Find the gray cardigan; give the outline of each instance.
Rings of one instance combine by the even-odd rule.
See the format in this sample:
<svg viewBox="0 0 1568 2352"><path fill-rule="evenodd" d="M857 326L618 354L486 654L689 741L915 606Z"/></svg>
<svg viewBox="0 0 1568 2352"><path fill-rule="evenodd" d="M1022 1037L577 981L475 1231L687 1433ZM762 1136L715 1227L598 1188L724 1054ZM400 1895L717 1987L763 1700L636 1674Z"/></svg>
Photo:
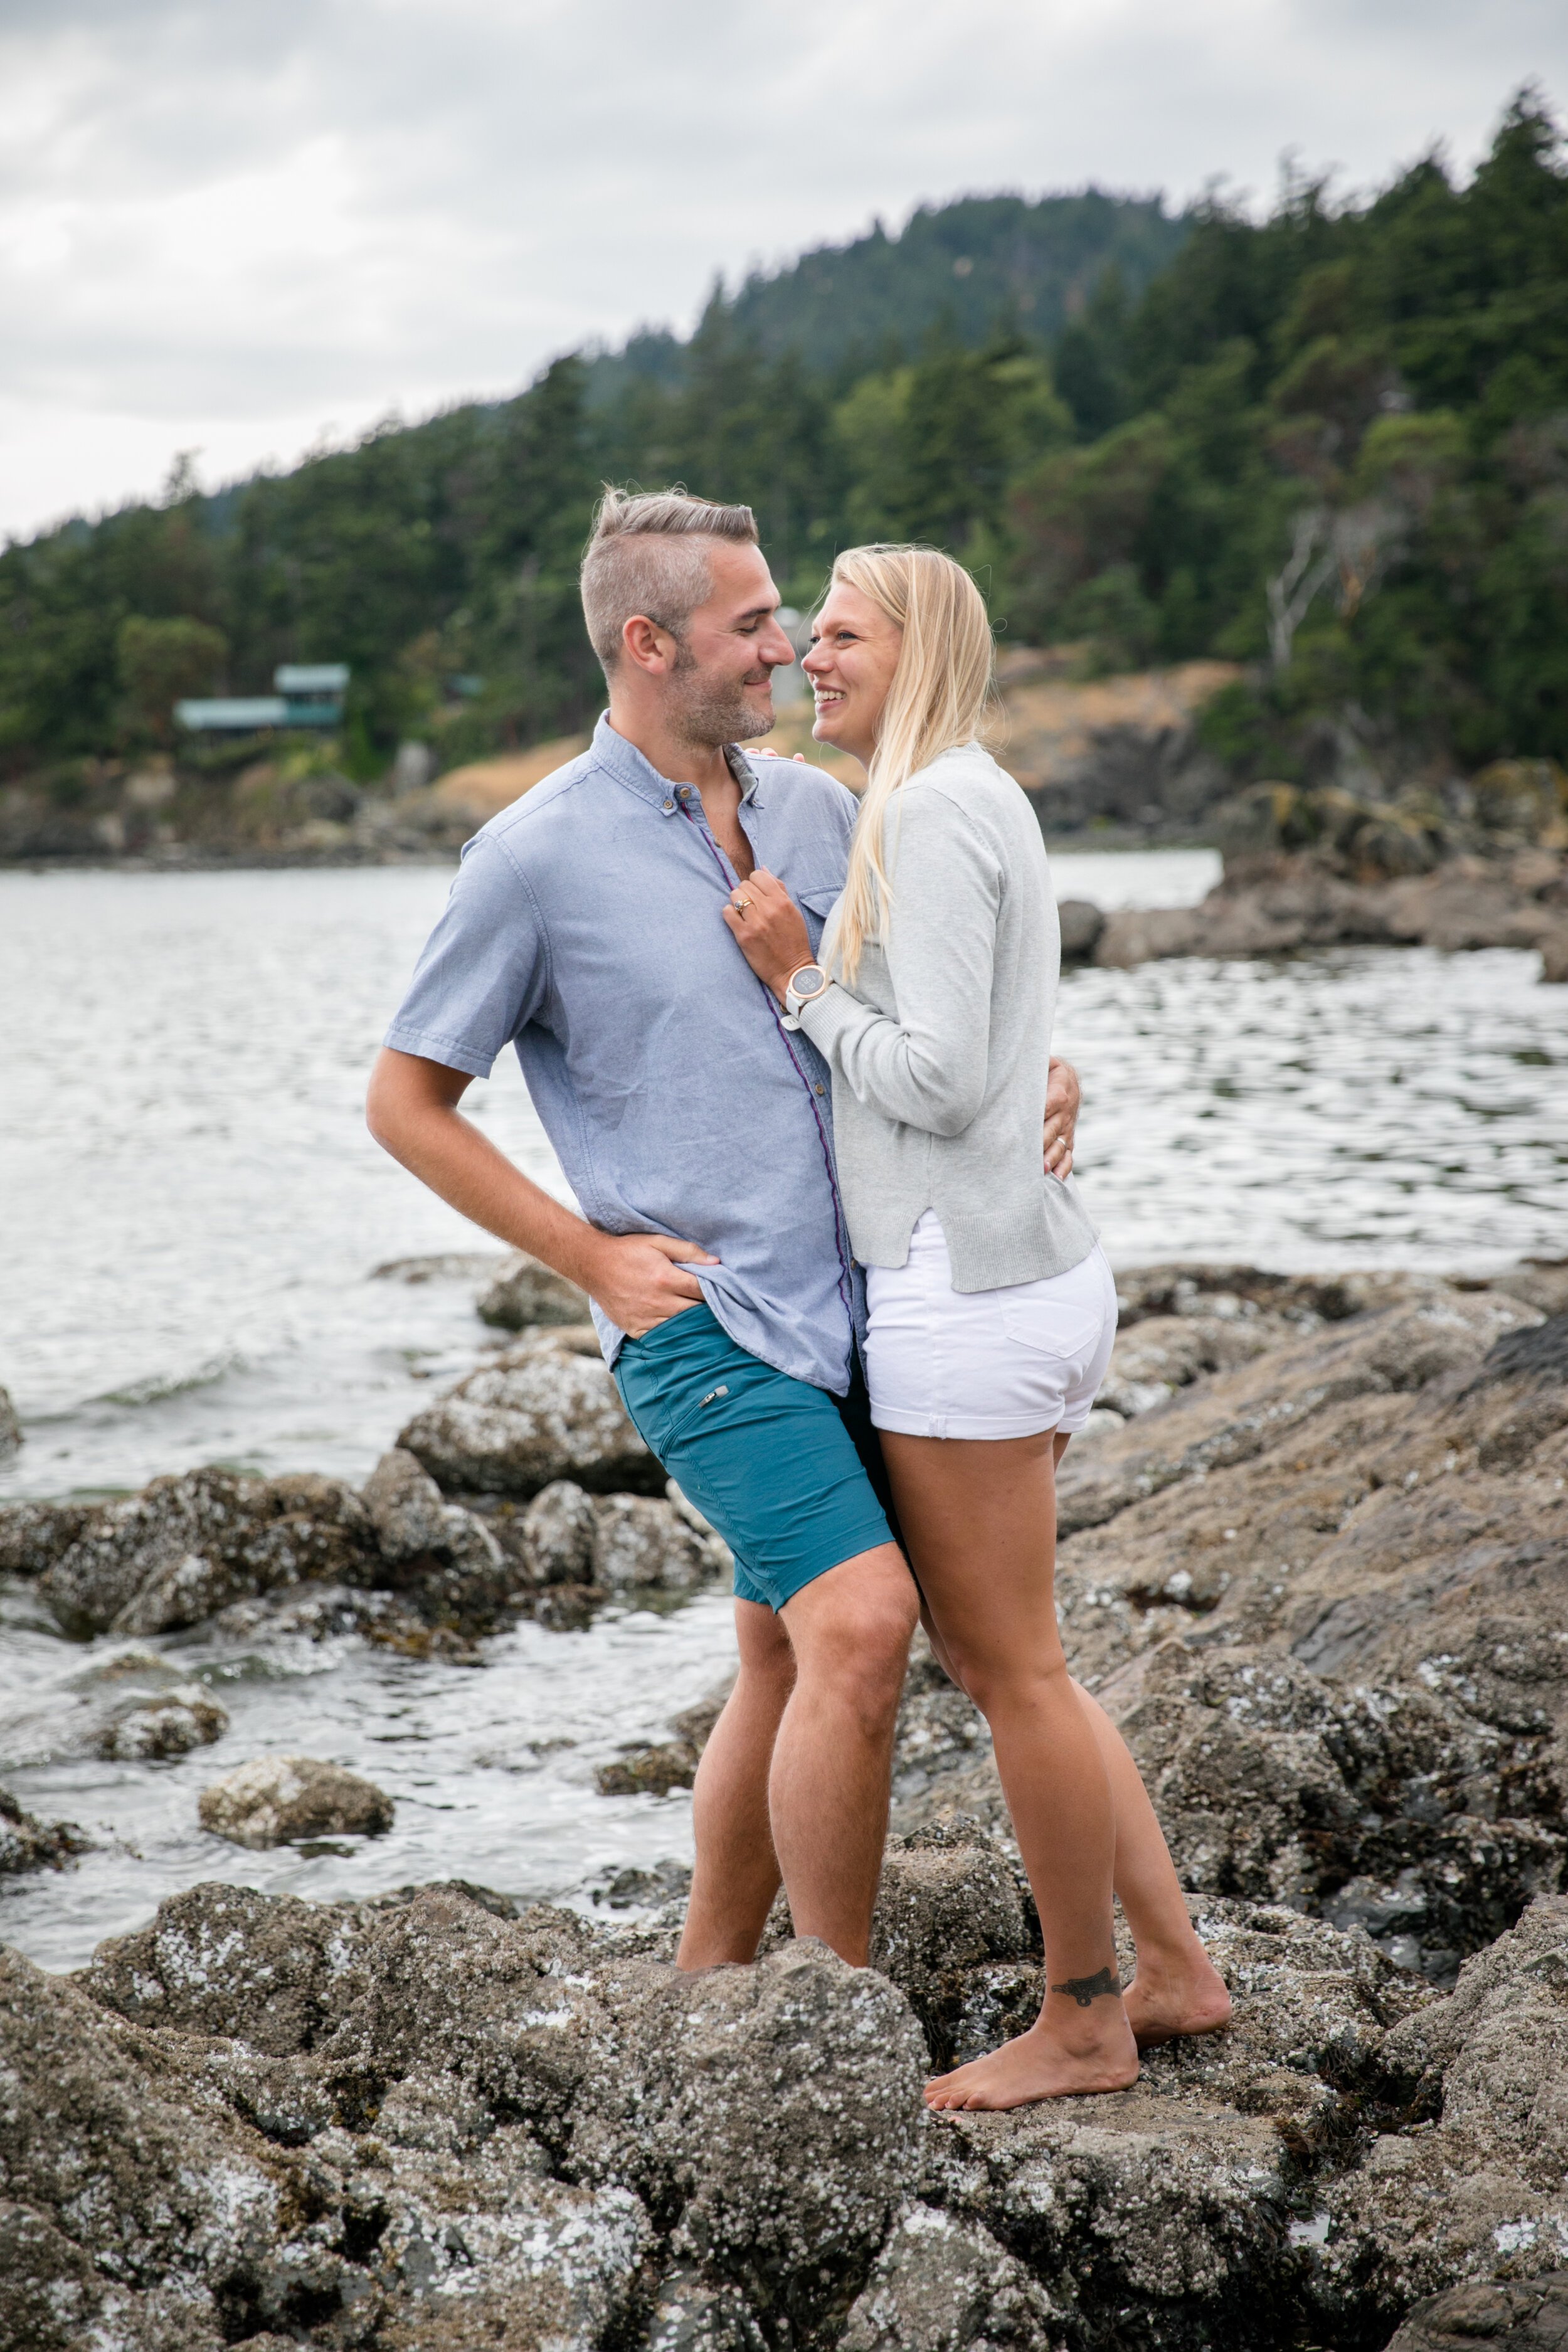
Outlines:
<svg viewBox="0 0 1568 2352"><path fill-rule="evenodd" d="M853 990L836 982L801 1013L801 1025L832 1066L837 1158L851 1244L861 1264L895 1268L906 1263L911 1229L926 1209L935 1210L945 1231L957 1292L975 1292L1023 1283L1071 1269L1094 1247L1096 1233L1075 1190L1043 1171L1042 1132L1053 1010L1059 969L1059 929L1040 829L1023 791L977 742L947 751L907 781L891 799L883 836L892 900L879 939L867 940ZM820 960L831 969L839 923L836 908L825 932Z"/></svg>

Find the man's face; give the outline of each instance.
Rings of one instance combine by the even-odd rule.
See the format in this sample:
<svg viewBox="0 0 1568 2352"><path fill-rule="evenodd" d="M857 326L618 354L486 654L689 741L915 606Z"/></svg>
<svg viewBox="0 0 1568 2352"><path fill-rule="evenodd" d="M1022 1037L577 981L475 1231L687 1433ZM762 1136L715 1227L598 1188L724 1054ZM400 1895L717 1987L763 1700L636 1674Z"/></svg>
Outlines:
<svg viewBox="0 0 1568 2352"><path fill-rule="evenodd" d="M794 649L776 619L780 598L759 547L716 541L710 543L712 588L707 602L693 611L667 684L674 725L693 746L712 748L764 735L773 727L772 671L795 660Z"/></svg>

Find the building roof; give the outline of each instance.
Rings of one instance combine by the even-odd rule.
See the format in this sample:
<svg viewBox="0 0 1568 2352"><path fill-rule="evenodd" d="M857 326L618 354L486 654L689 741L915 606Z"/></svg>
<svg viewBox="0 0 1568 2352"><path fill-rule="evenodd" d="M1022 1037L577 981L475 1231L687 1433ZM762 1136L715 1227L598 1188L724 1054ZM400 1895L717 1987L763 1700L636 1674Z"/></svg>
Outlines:
<svg viewBox="0 0 1568 2352"><path fill-rule="evenodd" d="M180 726L192 730L249 730L284 724L289 717L289 706L281 696L270 697L232 698L179 700L174 707L174 717Z"/></svg>

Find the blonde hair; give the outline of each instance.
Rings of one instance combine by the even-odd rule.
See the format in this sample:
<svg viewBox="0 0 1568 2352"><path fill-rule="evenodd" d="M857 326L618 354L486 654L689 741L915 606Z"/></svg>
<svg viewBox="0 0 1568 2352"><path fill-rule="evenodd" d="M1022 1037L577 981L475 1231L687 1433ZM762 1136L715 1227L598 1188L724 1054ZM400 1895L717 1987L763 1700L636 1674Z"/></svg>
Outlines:
<svg viewBox="0 0 1568 2352"><path fill-rule="evenodd" d="M874 544L847 551L836 559L830 584L843 583L867 597L903 633L900 654L878 722L876 745L850 849L834 958L841 975L848 982L856 977L866 940L876 932L893 897L885 862L885 824L900 786L945 751L974 740L984 726L994 700L994 643L984 599L970 574L945 552L912 545Z"/></svg>
<svg viewBox="0 0 1568 2352"><path fill-rule="evenodd" d="M641 614L681 641L691 614L712 593L710 542L756 543L759 532L750 507L717 504L689 495L678 486L668 491L633 494L607 485L596 512L582 565L580 585L588 635L607 676L619 659L625 622Z"/></svg>

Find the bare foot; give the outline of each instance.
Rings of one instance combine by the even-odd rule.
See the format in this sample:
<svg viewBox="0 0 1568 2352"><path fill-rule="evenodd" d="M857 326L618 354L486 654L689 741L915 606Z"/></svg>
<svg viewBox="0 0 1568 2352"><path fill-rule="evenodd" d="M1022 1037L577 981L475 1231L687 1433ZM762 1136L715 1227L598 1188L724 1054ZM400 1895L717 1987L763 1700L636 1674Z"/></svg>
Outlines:
<svg viewBox="0 0 1568 2352"><path fill-rule="evenodd" d="M925 2101L931 2109L999 2110L1066 2095L1084 2095L1122 2090L1136 2081L1139 2070L1136 2045L1120 2001L1112 2016L1096 2023L1091 2032L1048 2015L996 2051L926 2084Z"/></svg>
<svg viewBox="0 0 1568 2352"><path fill-rule="evenodd" d="M1178 2037L1202 2035L1220 2031L1231 2021L1232 2003L1226 1986L1200 1944L1195 1943L1181 1960L1147 1960L1140 1956L1135 1978L1123 1997L1127 2017L1141 2051L1161 2046Z"/></svg>

